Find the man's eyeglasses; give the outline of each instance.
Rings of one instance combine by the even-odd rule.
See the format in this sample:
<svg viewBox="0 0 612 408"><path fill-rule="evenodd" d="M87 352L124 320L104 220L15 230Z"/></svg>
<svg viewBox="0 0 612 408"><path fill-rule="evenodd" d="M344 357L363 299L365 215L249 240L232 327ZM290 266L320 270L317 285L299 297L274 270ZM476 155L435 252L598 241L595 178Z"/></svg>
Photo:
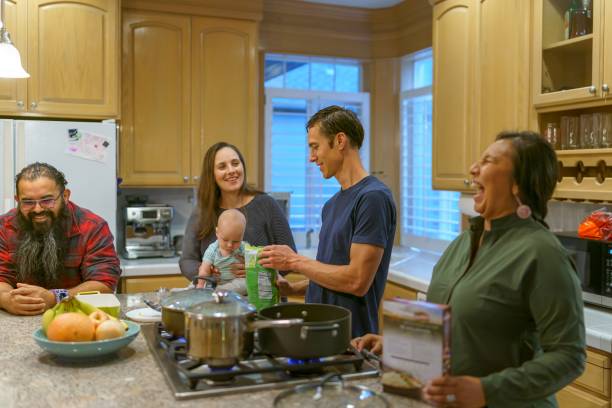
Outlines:
<svg viewBox="0 0 612 408"><path fill-rule="evenodd" d="M57 201L61 195L61 192L57 197L53 198L47 198L36 200L19 200L19 206L24 210L31 210L35 208L38 202L41 207L45 209L49 209L54 208Z"/></svg>

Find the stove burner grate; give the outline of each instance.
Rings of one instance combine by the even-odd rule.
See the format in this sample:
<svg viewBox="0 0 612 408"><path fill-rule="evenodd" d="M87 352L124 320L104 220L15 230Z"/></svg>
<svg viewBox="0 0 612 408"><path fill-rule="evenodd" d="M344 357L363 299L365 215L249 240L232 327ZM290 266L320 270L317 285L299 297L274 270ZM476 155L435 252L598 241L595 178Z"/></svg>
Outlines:
<svg viewBox="0 0 612 408"><path fill-rule="evenodd" d="M175 337L166 331L160 322L142 331L149 345L160 366L163 370L177 398L188 398L198 395L218 395L233 392L238 390L267 389L271 387L284 387L318 380L324 375L331 372L338 373L344 376L358 378L378 375L378 370L363 358L360 353L351 348L344 354L333 356L302 360L271 356L256 352L249 358L229 368L211 367L201 361L189 358L187 354L187 340L183 337Z"/></svg>

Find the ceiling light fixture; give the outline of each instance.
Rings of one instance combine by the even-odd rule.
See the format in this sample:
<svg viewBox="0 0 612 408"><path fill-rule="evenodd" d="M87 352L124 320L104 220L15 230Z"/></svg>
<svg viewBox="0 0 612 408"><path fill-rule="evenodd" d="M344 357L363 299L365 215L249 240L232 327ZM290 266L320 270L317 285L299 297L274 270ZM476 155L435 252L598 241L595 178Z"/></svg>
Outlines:
<svg viewBox="0 0 612 408"><path fill-rule="evenodd" d="M0 0L0 78L27 78L31 76L23 69L19 53L11 41L9 33L5 25L5 0Z"/></svg>

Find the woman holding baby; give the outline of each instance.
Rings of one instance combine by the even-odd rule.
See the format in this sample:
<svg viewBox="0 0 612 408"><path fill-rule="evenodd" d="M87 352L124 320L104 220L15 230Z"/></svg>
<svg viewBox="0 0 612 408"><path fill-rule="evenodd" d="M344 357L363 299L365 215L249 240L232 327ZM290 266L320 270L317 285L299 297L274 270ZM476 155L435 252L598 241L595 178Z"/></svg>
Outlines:
<svg viewBox="0 0 612 408"><path fill-rule="evenodd" d="M179 262L181 273L191 281L197 276L205 253L208 247L216 241L222 246L222 241L238 241L237 237L219 236L218 222L220 216L225 210L236 209L242 213L246 222L241 240L257 246L276 244L288 245L295 250L295 243L287 220L278 203L270 196L247 185L246 168L244 158L236 146L223 142L219 142L209 148L206 153L203 162L198 193L198 201L188 221L183 242L182 255ZM230 268L236 278L244 278L245 273L244 259L239 251L240 245L233 249L230 244L228 254L236 258ZM219 271L211 270L211 274Z"/></svg>

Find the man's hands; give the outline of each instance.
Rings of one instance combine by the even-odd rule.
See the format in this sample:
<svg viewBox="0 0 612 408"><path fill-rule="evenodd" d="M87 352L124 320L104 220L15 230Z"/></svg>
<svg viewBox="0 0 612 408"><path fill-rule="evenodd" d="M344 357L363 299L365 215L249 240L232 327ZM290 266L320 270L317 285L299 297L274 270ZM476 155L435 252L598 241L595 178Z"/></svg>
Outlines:
<svg viewBox="0 0 612 408"><path fill-rule="evenodd" d="M55 304L55 297L53 293L46 289L38 286L25 284L21 283L17 283L17 288L9 291L0 293L2 299L0 303L6 311L12 314L19 315L36 315L41 314L47 309L51 307Z"/></svg>
<svg viewBox="0 0 612 408"><path fill-rule="evenodd" d="M300 256L287 245L270 245L265 247L261 252L258 261L261 266L282 271L294 270L294 264Z"/></svg>

